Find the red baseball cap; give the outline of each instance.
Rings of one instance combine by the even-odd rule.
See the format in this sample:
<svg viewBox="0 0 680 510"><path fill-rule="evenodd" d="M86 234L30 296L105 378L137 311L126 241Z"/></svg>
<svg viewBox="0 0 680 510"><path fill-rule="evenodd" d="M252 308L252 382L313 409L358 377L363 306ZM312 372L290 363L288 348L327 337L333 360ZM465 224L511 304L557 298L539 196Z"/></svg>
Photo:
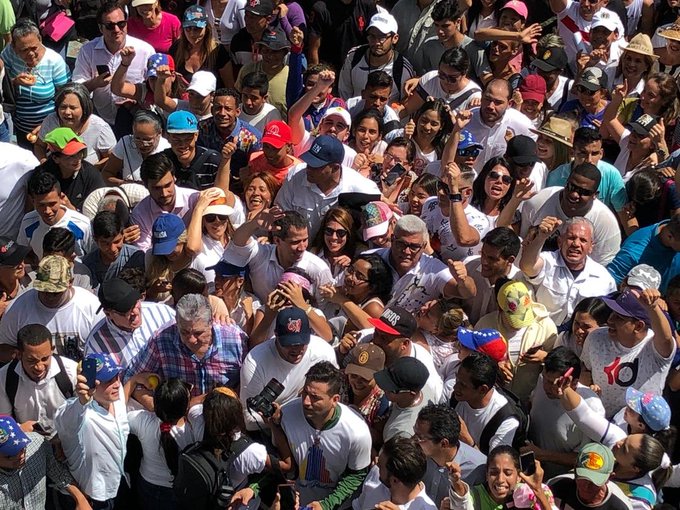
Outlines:
<svg viewBox="0 0 680 510"><path fill-rule="evenodd" d="M284 121L270 121L265 127L262 139L262 144L267 143L278 149L282 148L285 144L292 143L292 135L290 127Z"/></svg>
<svg viewBox="0 0 680 510"><path fill-rule="evenodd" d="M536 74L529 74L520 85L519 90L523 100L533 100L540 103L545 101L546 99L547 86L544 78Z"/></svg>

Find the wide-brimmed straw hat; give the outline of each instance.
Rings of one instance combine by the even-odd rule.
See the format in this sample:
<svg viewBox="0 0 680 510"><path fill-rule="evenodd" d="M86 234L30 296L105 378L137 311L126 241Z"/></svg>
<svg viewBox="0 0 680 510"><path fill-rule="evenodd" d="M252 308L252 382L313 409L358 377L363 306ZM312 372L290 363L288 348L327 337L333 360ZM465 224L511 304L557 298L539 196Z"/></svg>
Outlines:
<svg viewBox="0 0 680 510"><path fill-rule="evenodd" d="M569 147L573 147L572 140L572 128L571 124L568 120L552 116L537 129L530 129L533 133L541 134Z"/></svg>
<svg viewBox="0 0 680 510"><path fill-rule="evenodd" d="M645 34L638 34L632 38L628 45L623 48L623 51L627 51L632 52L653 58L653 59L657 59L658 57L653 50L653 46L651 40L649 36Z"/></svg>

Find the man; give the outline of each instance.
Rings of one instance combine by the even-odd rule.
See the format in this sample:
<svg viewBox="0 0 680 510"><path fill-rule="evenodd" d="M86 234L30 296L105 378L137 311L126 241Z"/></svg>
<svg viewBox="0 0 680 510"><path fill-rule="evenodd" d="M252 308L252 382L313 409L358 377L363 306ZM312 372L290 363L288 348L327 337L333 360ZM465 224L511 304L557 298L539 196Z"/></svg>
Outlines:
<svg viewBox="0 0 680 510"><path fill-rule="evenodd" d="M399 20L400 25L399 30L399 41L396 48L410 60L419 54L425 41L435 35L432 14L436 2L432 0L419 1L415 0L399 0L394 6L391 11L392 15Z"/></svg>
<svg viewBox="0 0 680 510"><path fill-rule="evenodd" d="M46 327L39 324L29 324L21 328L17 334L17 345L18 357L0 369L0 380L4 389L0 393L0 415L11 415L18 421L22 429L28 433L34 430L51 437L54 433L53 420L57 410L67 399L73 396L78 369L75 361L53 354L53 346L52 335Z"/></svg>
<svg viewBox="0 0 680 510"><path fill-rule="evenodd" d="M594 247L592 254L593 260L603 265L607 265L614 257L620 248L621 240L620 230L615 216L602 202L597 199L597 192L601 177L599 170L593 164L585 163L573 168L564 188L556 187L549 187L542 190L533 197L525 202L521 215L521 224L520 237L527 238L532 228L536 229L544 217L554 217L564 222L569 218L580 216L587 218L594 225L593 236Z"/></svg>
<svg viewBox="0 0 680 510"><path fill-rule="evenodd" d="M486 455L459 440L461 427L460 420L455 410L446 404L429 404L419 411L413 431L413 436L418 442L427 458L427 470L423 479L427 494L431 497L438 509L443 499L448 496L449 478L448 464L454 462L459 465L462 473L462 479L471 486L484 483L486 476Z"/></svg>
<svg viewBox="0 0 680 510"><path fill-rule="evenodd" d="M140 169L142 181L149 192L148 196L141 200L132 211L130 222L139 226L140 235L134 245L141 250L146 251L151 247L152 225L158 216L165 213L175 214L184 220L185 225L189 225L194 207L199 197L199 193L195 190L176 185L175 168L172 162L165 154L160 153L151 155L144 160Z"/></svg>
<svg viewBox="0 0 680 510"><path fill-rule="evenodd" d="M331 362L319 362L308 370L300 397L289 402L281 408L280 426L274 426L274 436L279 438L276 443L280 448L281 460L293 459L298 469L296 488L300 493L300 506L307 506L311 509L339 508L349 501L354 492L361 486L369 469L371 452L371 438L369 429L362 417L340 402L340 393L343 383L343 375Z"/></svg>
<svg viewBox="0 0 680 510"><path fill-rule="evenodd" d="M389 248L391 245L391 240L397 218L393 211L386 203L379 201L374 201L367 204L361 208L362 228L362 237L364 241L368 243L369 248Z"/></svg>
<svg viewBox="0 0 680 510"><path fill-rule="evenodd" d="M175 111L168 116L166 128L167 137L171 147L160 154L165 154L172 163L175 170L176 182L183 187L202 190L215 186L224 189L228 189L229 181L229 157L223 158L217 151L203 147L197 145L198 133L198 119L189 111Z"/></svg>
<svg viewBox="0 0 680 510"><path fill-rule="evenodd" d="M368 44L353 48L346 57L339 76L338 89L340 96L346 100L362 95L362 91L365 87L368 76L372 71L379 70L384 72L391 76L395 85L389 92L388 97L389 101L400 101L404 82L416 75L409 61L394 49L399 39L397 21L392 15L380 12L372 17L366 30Z"/></svg>
<svg viewBox="0 0 680 510"><path fill-rule="evenodd" d="M241 81L240 97L241 105L241 111L238 118L251 125L261 132L265 133L265 126L271 122L275 121L282 122L282 115L277 108L268 102L269 96L269 79L265 73L259 71L255 71L244 75Z"/></svg>
<svg viewBox="0 0 680 510"><path fill-rule="evenodd" d="M621 21L616 13L610 14L605 11L601 10L593 15L590 31L590 42L591 50L588 56L582 55L579 56L579 65L584 65L585 68L592 67L600 68L604 73L608 75L609 83L613 83L620 57L622 48L618 43L619 40L624 41L623 36L619 31L622 27ZM627 44L623 42L623 48Z"/></svg>
<svg viewBox="0 0 680 510"><path fill-rule="evenodd" d="M384 426L383 433L383 440L387 441L396 436L411 437L418 413L425 406L433 402L434 396L426 384L429 377L429 372L426 366L416 358L409 356L405 356L396 360L388 367L374 374L375 383L384 391L387 398L392 404L389 416Z"/></svg>
<svg viewBox="0 0 680 510"><path fill-rule="evenodd" d="M502 156L506 151L508 140L516 135L526 135L535 139L535 135L530 131L533 127L531 120L517 110L509 106L512 94L510 85L505 79L492 79L487 84L482 94L481 105L471 110L471 119L466 128L484 148L475 164L475 170L479 173L486 161L496 156Z"/></svg>
<svg viewBox="0 0 680 510"><path fill-rule="evenodd" d="M676 348L674 336L667 318L659 304L660 294L656 289L639 290L628 287L616 299L602 298L612 312L607 322L607 328L599 328L590 332L585 341L581 355L581 359L585 368L582 377L583 383L600 390L601 399L606 411L606 417L610 418L626 405L625 392L629 386L641 391L661 394Z"/></svg>
<svg viewBox="0 0 680 510"><path fill-rule="evenodd" d="M175 307L177 321L168 325L156 333L139 352L125 372L124 382L141 372L150 372L158 374L163 379L177 377L192 385L192 397L204 394L215 386L227 386L234 389L238 386L240 370L247 345L247 338L241 329L234 325L223 325L213 321L212 312L208 298L199 294L188 294L179 299ZM136 392L135 397L144 397L143 403L149 409L147 397Z"/></svg>
<svg viewBox="0 0 680 510"><path fill-rule="evenodd" d="M529 179L533 184L532 191L537 192L544 188L548 169L544 162L540 160L537 154L537 145L535 140L525 135L517 135L508 141L504 156L510 165L510 173L514 176L516 180Z"/></svg>
<svg viewBox="0 0 680 510"><path fill-rule="evenodd" d="M125 370L141 349L145 347L154 334L175 319L175 311L167 305L142 300L140 293L127 283L119 278L112 278L102 283L99 288L98 295L105 317L95 324L85 343L85 354L96 353L103 353L109 355Z"/></svg>
<svg viewBox="0 0 680 510"><path fill-rule="evenodd" d="M274 400L278 404L283 405L297 397L304 384L305 375L311 367L322 361L327 361L336 366L335 352L328 342L311 333L308 317L303 310L295 307L282 309L277 315L274 330L274 337L254 347L245 358L240 375L240 399L243 405L247 429L253 431L265 426L260 416L247 408L247 400L252 397L258 395L271 379L275 379L283 385L284 391Z"/></svg>
<svg viewBox="0 0 680 510"><path fill-rule="evenodd" d="M539 460L546 473L546 479L565 473L575 464L578 450L590 440L585 432L575 425L564 409L559 399L560 378L571 368L571 387L578 393L594 415L604 417L605 411L599 397L590 388L579 383L581 365L579 357L572 351L563 346L558 346L545 357L542 376L532 395L528 437L532 442L521 451L533 451L537 460Z"/></svg>
<svg viewBox="0 0 680 510"><path fill-rule="evenodd" d="M87 266L78 260L76 252L76 240L72 231L62 227L54 227L45 234L42 244L43 254L43 258L52 255L58 255L64 257L70 262L73 274L73 285L83 288L91 292L96 286L91 273ZM36 276L37 264L27 271L27 278L33 281Z"/></svg>
<svg viewBox="0 0 680 510"><path fill-rule="evenodd" d="M43 257L42 241L45 235L52 227L63 227L73 232L76 239L76 253L78 257L83 257L92 247L90 222L88 218L74 210L65 206L65 196L62 192L59 182L53 174L45 172L35 172L28 181L28 192L35 210L24 214L17 239L18 244L31 247L38 259Z"/></svg>
<svg viewBox="0 0 680 510"><path fill-rule="evenodd" d="M156 105L168 113L179 111L186 111L191 113L196 117L198 121L203 121L211 117L211 108L216 88L217 80L214 74L209 71L200 70L195 72L187 89L189 99L187 100L168 97L166 93L167 80L175 78L174 69L167 65L159 65L156 72L158 78L154 90L154 100Z"/></svg>
<svg viewBox="0 0 680 510"><path fill-rule="evenodd" d="M0 166L0 216L3 220L0 224L0 236L15 240L19 232L27 195L27 183L32 174L32 170L36 168L40 163L32 153L13 144L0 142L0 150L3 156Z"/></svg>
<svg viewBox="0 0 680 510"><path fill-rule="evenodd" d="M228 244L223 256L224 260L241 267L249 266L250 273L259 276L252 280L253 292L262 302L266 302L268 294L277 286L284 271L295 266L305 270L313 280L315 291L322 285L331 284L332 278L328 265L317 256L307 251L309 240L308 222L298 213L291 211L285 213L275 206L268 210L263 210L251 220L246 222L235 231ZM261 244L252 236L260 229L271 230L274 243Z"/></svg>
<svg viewBox="0 0 680 510"><path fill-rule="evenodd" d="M357 96L353 96L347 99L347 107L350 115L354 118L361 113L368 110L373 109L377 110L382 115L383 123L382 133L385 140L389 141L395 137L395 131L401 128L399 116L388 104L395 88L393 78L385 71L380 70L369 72L364 82L365 84ZM355 157L355 167L360 167Z"/></svg>
<svg viewBox="0 0 680 510"><path fill-rule="evenodd" d="M596 166L600 172L601 178L598 188L598 199L608 207L615 211L622 224L626 224L628 217L625 213L624 207L628 200L624 182L621 173L616 167L602 160L604 153L601 136L598 130L586 127L580 127L574 133L573 140L574 158L572 162L561 165L548 173L545 186L565 186L572 169L584 163L589 163Z"/></svg>
<svg viewBox="0 0 680 510"><path fill-rule="evenodd" d="M328 135L323 135L316 138L309 150L302 155L300 159L306 164L305 168L298 171L284 182L276 197L275 202L282 210L299 212L309 223L309 234L313 239L320 228L327 211L338 203L338 196L342 193L356 192L381 194L378 188L374 182L364 177L353 169L343 166L344 153L343 144L335 137Z"/></svg>
<svg viewBox="0 0 680 510"><path fill-rule="evenodd" d="M47 478L56 490L68 493L70 497L66 504L72 504L71 497L75 502L75 510L84 510L92 508L85 496L76 485L66 466L56 460L53 448L46 438L35 432L24 433L14 419L9 416L2 416L0 420L0 437L4 438L0 446L0 486L4 487L0 495L0 506L5 510L17 510L45 508L47 501Z"/></svg>
<svg viewBox="0 0 680 510"><path fill-rule="evenodd" d="M416 439L404 437L394 437L386 442L381 449L377 464L372 467L363 485L361 493L352 503L352 509L359 510L374 508L382 509L393 508L416 508L426 510L434 510L438 508L430 498L423 480L426 468L426 458Z"/></svg>
<svg viewBox="0 0 680 510"><path fill-rule="evenodd" d="M374 250L391 268L394 283L391 304L400 306L412 312L418 310L428 301L442 297L447 298L459 296L465 299L473 297L476 291L473 280L468 276L463 262L450 260L446 264L437 259L422 252L430 239L427 227L421 219L413 215L405 215L396 222L390 247Z"/></svg>
<svg viewBox="0 0 680 510"><path fill-rule="evenodd" d="M632 502L611 478L614 472L616 461L611 449L601 444L592 442L583 446L579 452L574 472L550 479L547 483L554 496L556 507L560 509L587 510L629 510L633 508Z"/></svg>
<svg viewBox="0 0 680 510"><path fill-rule="evenodd" d="M464 440L486 454L497 446L502 445L512 445L520 423L519 418L511 414L500 422L493 430L488 429L487 425L492 422L497 414L508 405L508 398L494 387L498 378L498 366L489 356L476 352L472 352L461 362L454 387L453 395L458 403L455 408L461 420L465 423L467 431Z"/></svg>
<svg viewBox="0 0 680 510"><path fill-rule="evenodd" d="M0 237L0 319L1 319L10 303L24 290L30 285L30 279L26 273L26 267L24 260L30 251L29 247L19 245L14 241L5 237Z"/></svg>
<svg viewBox="0 0 680 510"><path fill-rule="evenodd" d="M482 239L482 245L479 256L472 257L465 262L466 272L474 282L476 290L475 298L463 301L463 308L472 324L476 324L479 319L487 314L497 310L497 306L494 286L499 279L505 278L514 279L519 271L514 262L520 250L521 242L513 230L508 227L497 227L486 234Z"/></svg>
<svg viewBox="0 0 680 510"><path fill-rule="evenodd" d="M562 221L553 217L547 217L542 220L534 237L526 238L519 266L529 284L533 287L534 299L546 306L551 318L558 326L572 317L574 308L583 298L607 295L617 290L616 283L605 267L590 258L593 248L593 224L584 217L576 216L568 219L562 226ZM562 229L557 240L558 250L541 253L545 241L553 235L561 225Z"/></svg>
<svg viewBox="0 0 680 510"><path fill-rule="evenodd" d="M245 4L244 23L244 27L239 30L234 36L229 45L230 62L227 64L231 74L230 79L225 85L229 86L233 86L241 68L252 59L253 45L262 40L263 35L274 18L273 14L274 6L272 0L252 0Z"/></svg>
<svg viewBox="0 0 680 510"><path fill-rule="evenodd" d="M620 250L606 268L619 284L624 280L632 268L640 264L647 264L658 270L662 277L660 289L664 293L671 278L680 272L680 259L677 255L680 250L680 215L673 215L669 220L660 222L637 230L625 240Z"/></svg>
<svg viewBox="0 0 680 510"><path fill-rule="evenodd" d="M568 58L564 49L560 47L551 47L543 51L532 60L530 65L533 71L544 79L546 83L546 100L552 110L559 111L563 105L567 102L570 91L573 85L573 81L567 77L565 71L568 65Z"/></svg>
<svg viewBox="0 0 680 510"><path fill-rule="evenodd" d="M103 119L111 125L115 124L119 106L123 100L111 92L110 85L113 74L121 63L120 51L126 46L132 46L135 50L135 56L127 71L127 79L134 84L144 81L148 58L156 52L150 44L127 35L127 15L124 9L115 1L108 1L102 5L97 14L97 22L103 35L92 40L83 45L76 59L72 81L82 83L93 93L93 100L96 111ZM100 72L102 66L108 67L107 72Z"/></svg>
<svg viewBox="0 0 680 510"><path fill-rule="evenodd" d="M58 255L50 255L40 261L33 287L17 297L6 311L0 323L0 361L5 363L10 361L16 348L18 332L23 325L33 323L44 324L52 334L55 353L77 361L82 359L84 343L94 324L102 318L98 313L99 302L96 297L86 290L72 285L72 272L71 265L67 259Z"/></svg>

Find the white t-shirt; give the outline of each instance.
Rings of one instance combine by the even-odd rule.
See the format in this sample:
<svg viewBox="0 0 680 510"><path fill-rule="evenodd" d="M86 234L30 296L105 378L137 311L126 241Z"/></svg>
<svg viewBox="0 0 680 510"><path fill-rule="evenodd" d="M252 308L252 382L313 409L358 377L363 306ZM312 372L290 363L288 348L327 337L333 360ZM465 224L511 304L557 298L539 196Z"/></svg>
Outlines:
<svg viewBox="0 0 680 510"><path fill-rule="evenodd" d="M628 182L634 174L645 168L645 165L639 164L631 169L627 170L628 161L630 157L629 141L631 132L627 129L625 129L619 143L620 149L621 149L614 163L614 167L618 169L623 178L624 182Z"/></svg>
<svg viewBox="0 0 680 510"><path fill-rule="evenodd" d="M253 126L262 132L267 124L272 121L282 120L281 114L276 107L269 103L264 103L263 107L260 112L253 115L248 115L242 108L239 118Z"/></svg>
<svg viewBox="0 0 680 510"><path fill-rule="evenodd" d="M363 484L360 495L352 501L352 510L360 510L373 509L380 503L391 500L390 490L380 481L379 467L375 464L369 472ZM420 482L421 489L413 499L404 504L395 506L401 510L437 510L436 505L427 494L425 488L424 484Z"/></svg>
<svg viewBox="0 0 680 510"><path fill-rule="evenodd" d="M209 286L214 286L215 274L213 269L207 270L206 267L212 267L220 261L225 248L220 241L216 240L205 234L203 234L201 252L195 256L191 263L190 267L199 271L204 275Z"/></svg>
<svg viewBox="0 0 680 510"><path fill-rule="evenodd" d="M490 229L490 225L487 216L468 203L464 210L468 222L470 226L479 232L480 236L480 241L477 245L468 247L462 247L458 246L451 230L449 217L443 214L439 205L439 201L437 197L431 197L422 205L421 218L426 224L431 237L437 235L442 246L440 252L443 261L452 260L461 261L470 256L478 255L481 249L481 240Z"/></svg>
<svg viewBox="0 0 680 510"><path fill-rule="evenodd" d="M424 74L420 79L418 83L428 95L438 99L444 100L449 106L454 105L453 111L457 111L468 110L470 102L474 99L480 99L482 91L481 87L470 79L468 83L461 91L453 94L449 94L444 91L441 85L438 75L438 70L435 69ZM468 96L462 102L456 101L463 96ZM470 91L474 91L473 93L469 94Z"/></svg>
<svg viewBox="0 0 680 510"><path fill-rule="evenodd" d="M99 116L92 114L88 120L87 128L80 134L84 141L87 147L87 155L85 160L93 164L97 163L100 159L98 153L105 153L112 150L116 143L116 138L110 126ZM54 129L60 127L59 119L56 112L47 116L44 120L39 131L38 135L41 140L44 140L45 136Z"/></svg>
<svg viewBox="0 0 680 510"><path fill-rule="evenodd" d="M589 41L589 37L592 21L588 21L584 20L579 11L580 5L577 0L569 0L565 9L557 14L558 22L558 33L564 41L565 45L565 50L573 71L578 51L589 53L591 49ZM601 13L606 13L618 20L621 27L619 31L619 37L623 37L625 34L621 23L617 14L603 7L598 11Z"/></svg>
<svg viewBox="0 0 680 510"><path fill-rule="evenodd" d="M51 226L43 222L38 213L34 210L25 214L22 220L17 240L18 244L31 247L34 253L42 260L43 254L43 239L47 232L53 228L58 227L65 228L71 231L75 237L75 252L77 256L81 258L92 249L94 243L91 232L91 226L90 219L77 211L61 206L65 212L61 219Z"/></svg>
<svg viewBox="0 0 680 510"><path fill-rule="evenodd" d="M70 300L64 305L57 309L48 308L38 300L38 292L34 289L29 289L11 302L0 322L0 344L16 346L18 330L25 325L35 323L44 325L52 334L56 353L77 360L82 357L85 342L93 326L100 320L104 318L103 312L97 312L100 306L98 298L92 293L82 288L73 286L72 290L73 294Z"/></svg>
<svg viewBox="0 0 680 510"><path fill-rule="evenodd" d="M586 338L581 355L581 359L586 367L591 370L593 383L598 385L602 390L601 398L608 418L612 416L626 405L625 394L628 387L632 387L640 391L662 394L666 379L676 350L674 345L673 351L669 357L664 358L656 351L653 341L654 334L651 328L647 332L646 338L632 348L626 348L609 336L607 327L603 327L591 331Z"/></svg>
<svg viewBox="0 0 680 510"><path fill-rule="evenodd" d="M27 182L34 170L40 163L31 152L10 143L0 142L0 152L4 155L0 160L0 218L0 236L16 240L24 214L24 209L26 197L26 188Z"/></svg>
<svg viewBox="0 0 680 510"><path fill-rule="evenodd" d="M479 444L483 430L486 425L493 417L508 401L506 397L494 389L490 402L486 407L479 409L472 409L467 402L459 402L455 408L459 416L465 423L471 436L475 442ZM501 423L496 432L489 440L488 450L490 451L497 446L502 445L511 445L516 431L519 425L519 421L514 417L509 417Z"/></svg>
<svg viewBox="0 0 680 510"><path fill-rule="evenodd" d="M554 110L558 110L561 104L566 103L570 98L570 91L573 85L573 81L562 75L558 75L558 84L552 94L547 98L550 105Z"/></svg>
<svg viewBox="0 0 680 510"><path fill-rule="evenodd" d="M128 181L141 181L140 169L143 159L133 140L132 135L126 135L119 140L112 149L112 154L123 162L120 179ZM169 143L165 138L160 137L157 147L152 154L158 153L171 147Z"/></svg>

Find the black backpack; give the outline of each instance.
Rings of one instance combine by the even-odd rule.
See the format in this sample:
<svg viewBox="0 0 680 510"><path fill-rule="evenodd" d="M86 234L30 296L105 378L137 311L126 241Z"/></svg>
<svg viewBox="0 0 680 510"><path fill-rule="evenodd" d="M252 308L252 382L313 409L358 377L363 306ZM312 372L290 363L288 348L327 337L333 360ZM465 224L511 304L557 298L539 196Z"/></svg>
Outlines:
<svg viewBox="0 0 680 510"><path fill-rule="evenodd" d="M19 381L19 377L15 370L20 360L15 359L9 363L5 381L5 391L12 408L12 415L16 418L15 407L15 402ZM55 377L55 381L64 398L68 399L74 396L74 387L66 371L62 360L60 356L56 355L52 357L57 363L60 370Z"/></svg>
<svg viewBox="0 0 680 510"><path fill-rule="evenodd" d="M178 508L190 508L196 510L209 510L226 508L236 489L232 485L230 477L230 467L234 460L251 444L251 440L246 436L242 436L232 443L228 455L224 454L219 458L215 456L212 450L207 448L200 442L190 445L181 452L179 457L177 474L174 478L173 489L178 501Z"/></svg>
<svg viewBox="0 0 680 510"><path fill-rule="evenodd" d="M394 86L397 90L401 90L401 83L404 66L404 56L395 50L394 49L395 56L392 69L392 77L394 82ZM351 67L352 69L358 65L367 53L369 46L367 45L362 45L357 47L354 51L351 63Z"/></svg>
<svg viewBox="0 0 680 510"><path fill-rule="evenodd" d="M494 389L507 398L507 403L494 414L484 428L480 436L479 447L480 451L486 455L489 453L489 442L499 427L507 418L514 417L519 421L519 425L515 433L512 443L512 447L518 450L525 445L529 423L529 416L522 406L519 398L512 392L496 385Z"/></svg>

